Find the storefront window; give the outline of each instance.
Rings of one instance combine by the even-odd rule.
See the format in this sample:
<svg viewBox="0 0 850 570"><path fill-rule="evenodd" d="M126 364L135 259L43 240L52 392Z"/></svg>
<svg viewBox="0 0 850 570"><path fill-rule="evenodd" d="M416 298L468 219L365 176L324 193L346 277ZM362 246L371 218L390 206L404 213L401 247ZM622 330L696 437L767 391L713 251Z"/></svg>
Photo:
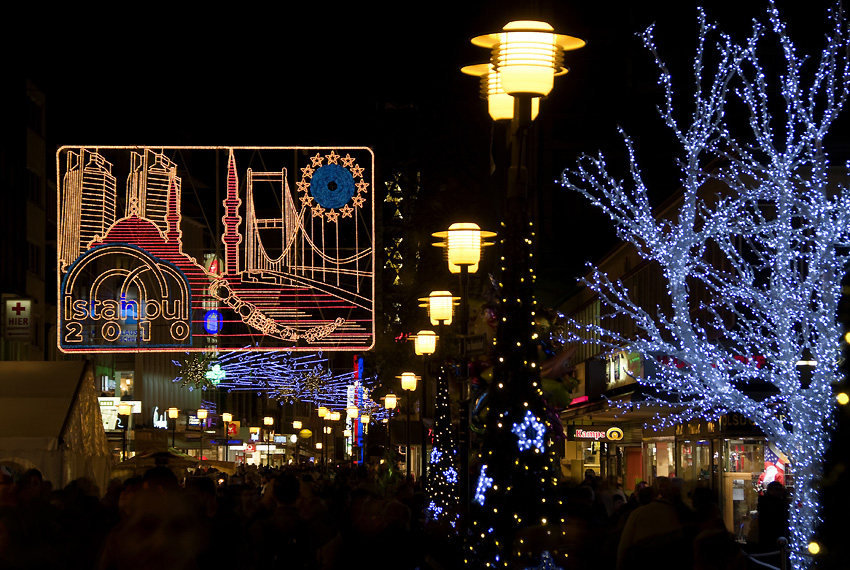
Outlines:
<svg viewBox="0 0 850 570"><path fill-rule="evenodd" d="M582 449L582 454L584 469L593 469L597 475L601 474L600 466L601 444L597 441L592 441L588 440L581 443Z"/></svg>
<svg viewBox="0 0 850 570"><path fill-rule="evenodd" d="M765 469L764 445L762 440L729 439L723 442L723 480L722 494L724 521L729 531L734 533L738 540L757 540L753 521L756 517L760 478L764 478L763 474Z"/></svg>
<svg viewBox="0 0 850 570"><path fill-rule="evenodd" d="M679 476L683 479L685 484L684 489L685 493L684 500L689 503L693 492L698 487L706 487L710 486L712 462L710 441L705 440L683 441L678 443L679 461Z"/></svg>
<svg viewBox="0 0 850 570"><path fill-rule="evenodd" d="M646 442L644 445L644 471L650 484L654 483L655 478L660 476L667 477L673 477L676 475L675 470L674 443L672 438L668 441L660 441Z"/></svg>

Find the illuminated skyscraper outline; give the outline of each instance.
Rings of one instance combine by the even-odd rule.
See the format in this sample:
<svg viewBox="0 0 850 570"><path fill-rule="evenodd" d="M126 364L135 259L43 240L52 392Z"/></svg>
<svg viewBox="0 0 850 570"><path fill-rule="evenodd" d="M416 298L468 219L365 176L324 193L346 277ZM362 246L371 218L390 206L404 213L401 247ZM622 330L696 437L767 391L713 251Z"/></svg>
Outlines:
<svg viewBox="0 0 850 570"><path fill-rule="evenodd" d="M82 148L78 154L70 150L67 155L66 171L63 180L63 194L68 198L62 202L60 266L65 269L79 256L102 238L116 219L116 179L112 172L113 165L95 150Z"/></svg>

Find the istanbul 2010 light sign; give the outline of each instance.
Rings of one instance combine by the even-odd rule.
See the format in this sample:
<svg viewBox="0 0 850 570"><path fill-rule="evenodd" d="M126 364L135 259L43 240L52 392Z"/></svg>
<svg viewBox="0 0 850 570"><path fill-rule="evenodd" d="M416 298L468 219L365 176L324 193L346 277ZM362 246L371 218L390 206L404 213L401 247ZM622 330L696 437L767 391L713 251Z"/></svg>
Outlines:
<svg viewBox="0 0 850 570"><path fill-rule="evenodd" d="M221 147L63 146L57 151L58 222L58 345L63 352L89 352L249 350L368 350L374 342L374 154L366 147Z"/></svg>

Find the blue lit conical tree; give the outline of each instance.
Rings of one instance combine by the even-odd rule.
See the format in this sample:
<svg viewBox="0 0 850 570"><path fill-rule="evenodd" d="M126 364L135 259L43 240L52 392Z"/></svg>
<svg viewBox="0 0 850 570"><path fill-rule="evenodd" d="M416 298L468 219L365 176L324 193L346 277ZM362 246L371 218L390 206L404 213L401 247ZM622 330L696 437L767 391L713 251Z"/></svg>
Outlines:
<svg viewBox="0 0 850 570"><path fill-rule="evenodd" d="M443 365L436 380L435 422L434 427L434 441L428 464L428 471L426 487L427 504L426 509L426 521L431 530L444 536L451 536L455 534L459 517L458 508L458 490L457 451L452 432L451 412L448 391L448 372Z"/></svg>

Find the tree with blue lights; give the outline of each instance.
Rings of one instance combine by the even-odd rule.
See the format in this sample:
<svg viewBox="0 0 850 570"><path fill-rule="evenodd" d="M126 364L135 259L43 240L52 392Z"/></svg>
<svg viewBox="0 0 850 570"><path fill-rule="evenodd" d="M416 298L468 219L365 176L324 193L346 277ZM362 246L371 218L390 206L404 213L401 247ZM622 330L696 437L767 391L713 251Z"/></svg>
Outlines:
<svg viewBox="0 0 850 570"><path fill-rule="evenodd" d="M428 461L428 468L426 486L426 523L430 529L444 536L456 536L458 529L457 524L459 519L458 500L458 490L457 451L452 434L451 413L448 390L448 373L445 366L442 366L436 382L435 415L433 444Z"/></svg>
<svg viewBox="0 0 850 570"><path fill-rule="evenodd" d="M670 407L670 415L657 419L661 426L738 411L754 421L790 462L794 479L790 529L790 555L795 568L807 568L813 563L807 547L815 537L820 520L817 488L833 424L833 384L838 380L841 334L837 312L850 244L850 189L836 182L837 171L829 162L824 140L847 99L850 86L848 25L840 6L829 12L829 28L821 52L812 59L798 52L773 1L768 4L766 23L754 22L752 33L743 44L716 30L699 11L700 32L694 67L695 90L686 117L674 112L673 77L656 49L651 26L641 38L655 58L666 97L658 112L684 149L679 159L682 184L681 206L668 218L653 217L632 140L623 135L629 155L629 177L621 181L612 175L602 155L582 157L576 169L563 173L563 185L580 193L612 217L621 238L634 244L642 257L661 266L670 305L652 308L640 306L623 285L595 269L586 282L611 309L609 317L630 316L640 333L629 339L608 327L592 324L583 327L601 335L610 349L628 346L651 360L659 355L677 361L678 366L661 365L639 380L665 396L650 399L651 404Z"/></svg>

